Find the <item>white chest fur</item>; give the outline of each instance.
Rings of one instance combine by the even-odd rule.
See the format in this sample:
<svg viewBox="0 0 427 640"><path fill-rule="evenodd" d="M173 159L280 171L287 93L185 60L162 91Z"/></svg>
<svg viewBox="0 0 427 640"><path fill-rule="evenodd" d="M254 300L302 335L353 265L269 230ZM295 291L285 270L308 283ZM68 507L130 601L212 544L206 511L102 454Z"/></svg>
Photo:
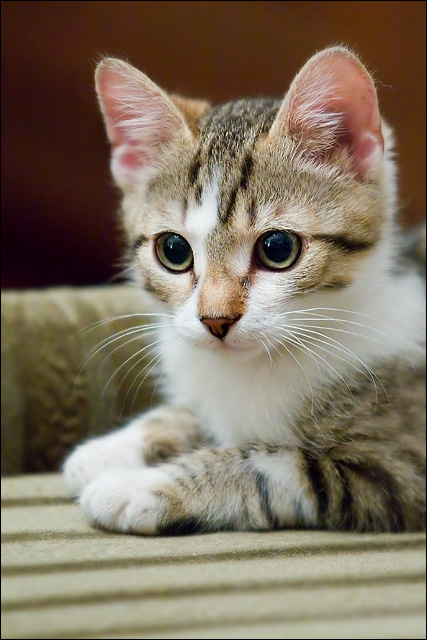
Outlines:
<svg viewBox="0 0 427 640"><path fill-rule="evenodd" d="M265 351L252 356L239 351L220 349L216 351L194 347L186 341L177 339L174 329L169 329L162 346L163 356L163 369L167 379L166 392L170 401L184 406L196 414L209 434L222 446L235 446L257 440L295 444L292 425L304 402L314 400L319 386L332 380L344 382L358 371L371 375L368 368L374 369L378 361L404 356L411 360L420 356L419 344L422 340L425 311L419 285L412 277L408 276L391 281L382 287L358 297L359 323L364 322L364 329L354 324L347 325L348 333L330 333L343 349L333 349L327 354L319 344L317 359L300 349L294 350L294 354L271 352L273 361ZM376 327L367 338L367 325ZM352 302L342 308L354 307L354 296Z"/></svg>
<svg viewBox="0 0 427 640"><path fill-rule="evenodd" d="M185 406L194 412L200 417L205 428L219 444L226 446L238 445L259 439L270 441L291 441L292 433L286 426L286 422L291 420L301 401L301 392L306 393L301 379L303 375L296 363L280 361L272 364L265 353L251 359L235 353L214 353L175 342L170 348L165 367L169 380L168 390L172 401Z"/></svg>

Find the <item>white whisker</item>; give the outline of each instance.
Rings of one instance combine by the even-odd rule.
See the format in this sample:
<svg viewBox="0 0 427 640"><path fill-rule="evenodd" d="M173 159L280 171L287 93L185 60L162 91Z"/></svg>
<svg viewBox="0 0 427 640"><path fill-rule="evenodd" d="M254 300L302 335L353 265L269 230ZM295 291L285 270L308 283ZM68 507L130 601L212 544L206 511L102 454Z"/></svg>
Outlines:
<svg viewBox="0 0 427 640"><path fill-rule="evenodd" d="M136 373L131 384L128 387L121 406L120 416L122 416L125 407L130 393L135 383L143 372L146 371L153 361L160 361L162 356L157 352L142 369ZM138 365L147 357L151 356L157 349L154 348L138 360L132 368ZM114 403L116 400L116 396L118 391L122 384L122 381L121 381L116 391L114 398ZM132 412L136 396L134 397L131 408L131 414ZM148 373L152 370L150 369Z"/></svg>
<svg viewBox="0 0 427 640"><path fill-rule="evenodd" d="M151 343L149 346L150 348L134 363L132 365L125 373L118 384L114 396L113 401L113 405L115 405L116 401L117 394L127 378L128 378L131 372L142 362L153 353L156 351L156 344ZM130 359L129 357L128 362L136 356L140 355L141 351L137 351ZM104 388L104 392L107 387L108 383Z"/></svg>
<svg viewBox="0 0 427 640"><path fill-rule="evenodd" d="M311 382L305 369L301 363L299 362L297 358L288 347L286 344L285 344L275 336L271 337L278 342L287 352L295 361L302 371L306 379L310 389L311 393L312 404L311 409L311 414L314 415L314 391ZM276 350L284 361L284 356L277 348L272 345Z"/></svg>
<svg viewBox="0 0 427 640"><path fill-rule="evenodd" d="M312 334L314 333L320 335L328 341L324 344L329 344L331 347L342 351L359 362L367 373L367 377L372 381L375 389L375 395L376 397L374 414L378 405L378 394L377 381L384 393L388 402L390 399L382 381L370 367L356 354L350 349L330 336L328 336L307 330L304 330L308 333ZM319 340L321 339L312 335L312 340Z"/></svg>
<svg viewBox="0 0 427 640"><path fill-rule="evenodd" d="M133 409L139 390L147 378L158 364L161 360L164 355L160 353L155 356L148 364L137 376L128 391L125 397L125 401L127 396L135 381L143 371L153 363L139 384L134 394L134 398L131 405L130 414L133 414Z"/></svg>
<svg viewBox="0 0 427 640"><path fill-rule="evenodd" d="M258 338L259 341L263 346L269 358L271 368L272 367L274 366L274 363L267 345L266 344L262 339ZM263 337L267 340L271 347L271 343L270 342L263 332L260 332Z"/></svg>
<svg viewBox="0 0 427 640"><path fill-rule="evenodd" d="M137 327L132 327L124 329L113 334L107 337L102 339L98 344L93 347L89 353L90 357L99 351L110 344L124 337L137 333L142 333L148 331L155 330L159 328L164 325L153 324L151 325L144 325Z"/></svg>
<svg viewBox="0 0 427 640"><path fill-rule="evenodd" d="M113 322L132 318L151 317L163 317L174 318L173 314L165 313L134 313L128 314L120 315L97 321L85 326L75 332L77 333L88 332L99 326Z"/></svg>
<svg viewBox="0 0 427 640"><path fill-rule="evenodd" d="M120 339L136 333L141 334L145 332L149 335L156 332L160 328L168 325L160 325L156 326L154 325L151 327L146 326L133 329L124 330L104 339L93 348L77 374L76 380L78 380L83 370L96 355L105 348ZM113 354L118 349L126 345L129 341L118 346L118 348L113 350ZM101 363L103 364L109 356Z"/></svg>
<svg viewBox="0 0 427 640"><path fill-rule="evenodd" d="M381 382L368 365L361 360L356 354L345 346L328 336L308 330L301 329L297 327L292 327L299 329L292 335L299 335L304 340L308 341L311 345L316 346L320 349L330 354L351 366L357 371L372 381L373 385L374 385L376 398L375 408L377 407L378 397L378 392L376 380L383 386ZM334 353L325 347L321 347L318 343L324 344L353 358L363 366L362 370L357 367L354 363ZM319 339L318 334L323 337ZM304 330L304 334L300 332ZM363 371L366 370L367 374ZM307 338L307 333L309 334Z"/></svg>
<svg viewBox="0 0 427 640"><path fill-rule="evenodd" d="M313 313L317 308L311 308L313 309L308 309L288 311L278 314L279 317L288 316L295 314L302 314L305 316L313 316L309 318L309 317L294 319L300 322L306 322L323 321L339 323L361 327L382 335L388 338L388 333L379 329L378 327L358 322L345 318L339 318L332 316L323 314ZM352 314L370 319L376 323L383 325L384 329L387 329L387 323L369 315L344 309L328 308L323 308L319 307L318 310L328 310L341 313Z"/></svg>
<svg viewBox="0 0 427 640"><path fill-rule="evenodd" d="M121 339L138 333L140 338L142 333L146 336L158 332L159 329L170 326L171 325L159 324L154 325L146 325L141 327L125 330L112 335L108 338L103 339L98 345L91 350L92 351L97 350L91 355L95 355L105 348L109 346L115 342ZM111 353L113 353L118 349L129 343L127 342L121 345L112 351Z"/></svg>
<svg viewBox="0 0 427 640"><path fill-rule="evenodd" d="M115 371L110 377L104 387L103 391L101 395L103 395L111 382L114 378L119 372L128 362L142 353L146 351L163 340L163 338L159 338L159 339L147 345L125 360Z"/></svg>
<svg viewBox="0 0 427 640"><path fill-rule="evenodd" d="M324 331L346 334L349 335L362 338L369 340L378 344L385 344L385 341L380 340L375 337L367 335L351 330L344 329L332 326L328 326L325 322L325 325L316 325L310 324L305 327L299 323L306 322L315 322L319 321L315 319L307 319L304 318L295 320L298 324L291 325L287 323L279 327L274 328L293 327L297 327L303 329L318 329ZM367 329L371 329L370 327L366 326Z"/></svg>
<svg viewBox="0 0 427 640"><path fill-rule="evenodd" d="M339 378L342 382L349 392L354 402L354 396L343 375L324 358L319 354L314 351L308 347L306 343L302 341L296 336L292 332L281 334L286 340L305 350L315 361L319 360ZM321 348L317 345L312 345L316 347Z"/></svg>

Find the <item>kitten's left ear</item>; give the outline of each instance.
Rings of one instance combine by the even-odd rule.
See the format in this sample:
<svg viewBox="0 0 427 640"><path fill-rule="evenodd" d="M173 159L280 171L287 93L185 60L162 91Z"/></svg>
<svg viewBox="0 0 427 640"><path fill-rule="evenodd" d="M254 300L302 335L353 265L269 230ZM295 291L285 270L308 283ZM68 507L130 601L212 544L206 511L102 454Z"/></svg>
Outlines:
<svg viewBox="0 0 427 640"><path fill-rule="evenodd" d="M359 179L363 180L378 170L383 153L384 147L377 96L373 80L369 73L356 57L343 47L333 47L316 54L305 65L293 81L270 131L270 136L290 136L300 143L303 152L315 159L322 160L338 151L346 150L350 158L352 167Z"/></svg>
<svg viewBox="0 0 427 640"><path fill-rule="evenodd" d="M164 147L174 139L190 140L193 136L181 110L167 94L144 74L122 60L106 57L96 68L96 88L109 139L112 145L111 169L116 182L122 189L126 190L138 184L142 171L156 170Z"/></svg>

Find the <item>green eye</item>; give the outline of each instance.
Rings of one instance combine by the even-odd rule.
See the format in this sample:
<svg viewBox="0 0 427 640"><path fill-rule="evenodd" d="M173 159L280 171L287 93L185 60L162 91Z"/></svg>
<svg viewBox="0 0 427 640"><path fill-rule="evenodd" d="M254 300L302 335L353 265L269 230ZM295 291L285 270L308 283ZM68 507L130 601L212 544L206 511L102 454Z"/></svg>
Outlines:
<svg viewBox="0 0 427 640"><path fill-rule="evenodd" d="M270 231L260 237L256 245L255 252L255 256L258 263L262 266L271 270L283 270L292 266L300 256L302 245L301 239L296 235L292 233L284 231Z"/></svg>
<svg viewBox="0 0 427 640"><path fill-rule="evenodd" d="M168 270L172 272L184 272L189 270L193 264L193 254L189 243L180 235L173 233L164 233L158 237L155 245L157 257L162 265Z"/></svg>

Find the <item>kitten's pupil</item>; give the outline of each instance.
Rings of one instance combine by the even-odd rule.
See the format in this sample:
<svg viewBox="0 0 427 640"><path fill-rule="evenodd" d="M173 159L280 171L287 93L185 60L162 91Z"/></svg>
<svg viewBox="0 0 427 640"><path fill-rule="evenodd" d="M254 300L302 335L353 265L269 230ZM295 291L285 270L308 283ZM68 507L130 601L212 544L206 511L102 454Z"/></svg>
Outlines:
<svg viewBox="0 0 427 640"><path fill-rule="evenodd" d="M263 249L264 253L269 260L275 263L280 263L287 259L291 253L293 244L291 239L287 234L279 233L275 233L266 237L263 241Z"/></svg>
<svg viewBox="0 0 427 640"><path fill-rule="evenodd" d="M177 272L181 272L189 270L192 266L193 262L193 256L191 248L188 242L183 237L178 234L172 233L167 233L160 235L156 242L156 252L160 262L164 267L170 271Z"/></svg>
<svg viewBox="0 0 427 640"><path fill-rule="evenodd" d="M166 257L170 262L174 264L181 265L187 261L189 253L189 247L187 243L178 235L169 235L165 240L163 244L163 250Z"/></svg>
<svg viewBox="0 0 427 640"><path fill-rule="evenodd" d="M289 232L279 231L273 231L263 235L258 242L256 250L256 257L261 266L276 270L288 268L294 264L300 255L301 247L301 241L299 237Z"/></svg>

